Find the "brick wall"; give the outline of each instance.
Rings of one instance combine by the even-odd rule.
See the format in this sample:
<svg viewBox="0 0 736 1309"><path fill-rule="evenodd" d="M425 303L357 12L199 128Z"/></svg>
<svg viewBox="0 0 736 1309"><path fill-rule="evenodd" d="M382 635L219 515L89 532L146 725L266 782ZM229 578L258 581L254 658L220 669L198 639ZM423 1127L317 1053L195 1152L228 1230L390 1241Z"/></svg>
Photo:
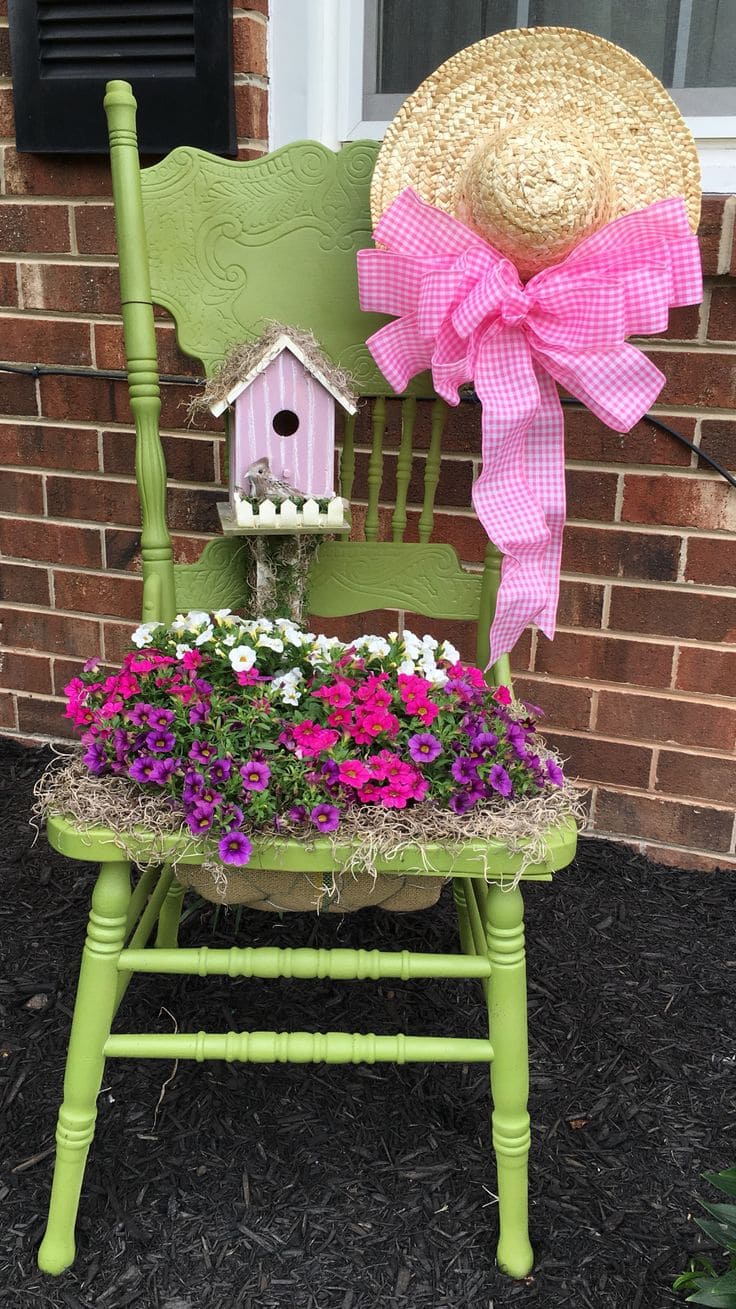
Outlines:
<svg viewBox="0 0 736 1309"><path fill-rule="evenodd" d="M736 865L734 802L736 798L736 493L678 443L644 423L625 436L610 432L584 411L567 416L569 512L558 635L553 643L528 633L515 654L520 691L546 708L548 735L570 759L570 768L590 785L590 831L633 842L660 861L700 868ZM0 696L0 732L38 741L63 735L59 691L85 658L98 650L111 662L121 655L140 605L137 511L133 472L133 439L124 383L96 378L33 377L0 373L0 603L5 649ZM103 160L19 155L14 150L5 0L0 0L0 359L11 362L121 368L122 361L108 167ZM708 284L703 308L674 312L667 339L646 345L668 378L657 412L728 467L736 467L736 257L733 252L734 198L706 197L700 235ZM222 442L215 423L188 430L184 419L189 387L164 386L162 430L170 477L169 512L177 559L192 560L216 526L214 503L223 496ZM466 563L479 563L484 536L467 505L478 456L478 412L466 404L450 415L437 521L438 535L454 542ZM254 0L235 11L236 100L241 157L252 157L266 148L266 0ZM162 314L157 323L164 372L194 374L194 365L177 353L172 326ZM396 409L389 414L388 446L398 438ZM469 655L469 632L452 633ZM366 424L358 433L365 453L370 439Z"/></svg>

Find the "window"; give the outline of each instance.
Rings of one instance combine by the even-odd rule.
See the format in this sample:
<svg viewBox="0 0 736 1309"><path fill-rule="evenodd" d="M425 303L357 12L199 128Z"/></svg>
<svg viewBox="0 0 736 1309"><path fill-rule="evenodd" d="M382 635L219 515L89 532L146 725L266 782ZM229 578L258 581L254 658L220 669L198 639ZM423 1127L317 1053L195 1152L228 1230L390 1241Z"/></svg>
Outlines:
<svg viewBox="0 0 736 1309"><path fill-rule="evenodd" d="M634 53L664 82L685 115L698 142L705 191L736 191L736 0L271 0L271 145L311 135L336 148L340 141L365 137L380 138L403 99L434 69L454 52L486 35L515 26L559 25L583 28L613 41Z"/></svg>

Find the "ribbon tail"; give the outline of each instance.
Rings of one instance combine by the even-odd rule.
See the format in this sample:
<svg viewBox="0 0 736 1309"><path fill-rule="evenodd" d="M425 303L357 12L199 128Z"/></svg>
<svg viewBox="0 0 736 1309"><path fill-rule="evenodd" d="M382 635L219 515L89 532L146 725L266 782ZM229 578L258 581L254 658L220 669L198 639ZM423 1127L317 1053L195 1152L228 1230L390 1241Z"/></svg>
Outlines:
<svg viewBox="0 0 736 1309"><path fill-rule="evenodd" d="M549 533L549 542L540 564L545 580L545 606L536 617L536 624L550 640L555 633L560 584L561 561L566 511L565 464L564 453L564 417L556 386L551 376L535 360L535 371L540 392L540 408L529 430L527 442L528 479L532 493L542 508Z"/></svg>

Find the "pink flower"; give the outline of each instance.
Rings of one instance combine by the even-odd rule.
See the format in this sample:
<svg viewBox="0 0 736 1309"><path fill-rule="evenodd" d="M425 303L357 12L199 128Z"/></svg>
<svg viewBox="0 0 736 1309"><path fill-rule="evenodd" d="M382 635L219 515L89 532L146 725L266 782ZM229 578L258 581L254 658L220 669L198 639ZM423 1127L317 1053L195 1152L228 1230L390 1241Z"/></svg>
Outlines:
<svg viewBox="0 0 736 1309"><path fill-rule="evenodd" d="M118 696L110 696L102 705L99 711L100 718L110 718L120 713L123 709L123 700Z"/></svg>
<svg viewBox="0 0 736 1309"><path fill-rule="evenodd" d="M181 662L184 668L189 671L194 671L201 665L203 660L201 652L196 649L185 651L182 657Z"/></svg>
<svg viewBox="0 0 736 1309"><path fill-rule="evenodd" d="M242 669L236 673L236 681L241 686L247 686L257 683L260 679L260 675L256 666L246 671Z"/></svg>
<svg viewBox="0 0 736 1309"><path fill-rule="evenodd" d="M428 680L413 674L399 674L397 679L402 700L406 703L409 699L416 698L425 699L432 685Z"/></svg>
<svg viewBox="0 0 736 1309"><path fill-rule="evenodd" d="M417 703L411 712L416 717L426 726L430 725L438 715L439 711L438 706L431 701L427 699Z"/></svg>
<svg viewBox="0 0 736 1309"><path fill-rule="evenodd" d="M500 704L507 705L511 704L512 698L509 689L504 684L495 689L492 696L493 700Z"/></svg>
<svg viewBox="0 0 736 1309"><path fill-rule="evenodd" d="M173 657L164 655L159 652L150 652L144 655L132 652L124 658L124 666L131 671L137 673L148 673L158 667L175 665L178 661Z"/></svg>
<svg viewBox="0 0 736 1309"><path fill-rule="evenodd" d="M335 709L328 716L327 722L333 727L350 733L354 725L354 718L352 713L346 708Z"/></svg>
<svg viewBox="0 0 736 1309"><path fill-rule="evenodd" d="M352 759L343 762L339 764L339 781L344 785L359 789L371 778L371 771L360 760Z"/></svg>
<svg viewBox="0 0 736 1309"><path fill-rule="evenodd" d="M339 738L339 733L334 730L322 728L311 720L307 720L293 727L293 735L296 745L296 753L299 758L311 758L332 747Z"/></svg>
<svg viewBox="0 0 736 1309"><path fill-rule="evenodd" d="M345 679L335 681L332 685L324 686L313 693L315 698L322 699L333 709L340 710L352 703L353 693L350 685Z"/></svg>
<svg viewBox="0 0 736 1309"><path fill-rule="evenodd" d="M357 692L357 698L370 708L387 708L392 702L391 693L382 685L388 676L384 673L370 676L360 687Z"/></svg>
<svg viewBox="0 0 736 1309"><path fill-rule="evenodd" d="M356 727L352 734L357 744L367 744L374 738L383 734L393 737L398 733L400 726L398 718L384 709L368 709L358 713Z"/></svg>

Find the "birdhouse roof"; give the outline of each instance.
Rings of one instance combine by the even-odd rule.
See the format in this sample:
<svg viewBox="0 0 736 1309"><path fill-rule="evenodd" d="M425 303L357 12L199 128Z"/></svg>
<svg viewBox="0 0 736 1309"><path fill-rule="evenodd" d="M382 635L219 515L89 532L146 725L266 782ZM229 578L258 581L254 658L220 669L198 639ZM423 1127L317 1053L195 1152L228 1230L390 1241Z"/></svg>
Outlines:
<svg viewBox="0 0 736 1309"><path fill-rule="evenodd" d="M349 414L354 414L357 408L353 394L343 372L335 367L310 334L298 332L293 334L287 329L281 329L277 335L269 333L257 341L248 343L248 347L242 350L242 370L235 368L230 374L242 372L237 381L232 381L225 396L210 405L213 416L220 416L284 350L288 350L300 363L333 397Z"/></svg>

